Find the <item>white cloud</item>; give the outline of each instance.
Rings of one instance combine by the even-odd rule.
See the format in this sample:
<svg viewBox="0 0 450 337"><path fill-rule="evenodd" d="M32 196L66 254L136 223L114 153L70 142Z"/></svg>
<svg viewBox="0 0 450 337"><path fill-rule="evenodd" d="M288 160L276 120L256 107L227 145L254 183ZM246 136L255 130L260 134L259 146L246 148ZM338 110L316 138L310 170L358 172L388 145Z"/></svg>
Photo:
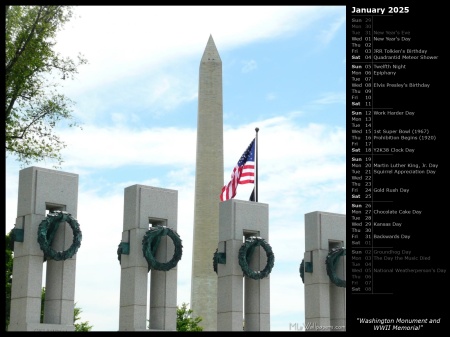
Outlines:
<svg viewBox="0 0 450 337"><path fill-rule="evenodd" d="M243 61L241 62L245 65L242 68L242 73L247 73L252 71L256 69L257 68L257 64L256 61L252 60L248 61Z"/></svg>
<svg viewBox="0 0 450 337"><path fill-rule="evenodd" d="M328 104L341 103L345 104L346 100L346 95L343 91L342 93L327 93L323 94L321 98L315 100L311 103L317 104L328 105Z"/></svg>
<svg viewBox="0 0 450 337"><path fill-rule="evenodd" d="M266 99L270 101L274 100L278 97L277 96L276 94L271 92L272 93L268 93L266 96Z"/></svg>
<svg viewBox="0 0 450 337"><path fill-rule="evenodd" d="M341 27L341 26L345 25L346 19L345 14L336 19L336 20L332 21L327 28L327 29L321 31L320 36L319 38L323 45L326 45L330 43L334 38L337 32Z"/></svg>
<svg viewBox="0 0 450 337"><path fill-rule="evenodd" d="M191 165L195 165L195 151L196 131L191 129L161 128L151 128L143 130L132 129L123 126L109 127L96 127L91 125L83 127L83 130L73 129L66 130L62 137L67 146L63 154L65 159L64 167L73 169L86 168L110 168L133 165Z"/></svg>
<svg viewBox="0 0 450 337"><path fill-rule="evenodd" d="M216 42L221 42L216 46L222 51L255 41L276 37L307 28L316 21L335 12L337 7L283 6L160 6L156 8L152 6L77 6L76 11L78 16L59 33L56 48L64 55L75 55L81 52L90 63L79 68L77 80L66 83L67 90L73 94L84 92L119 81L125 78L132 78L149 71L157 71L164 64L175 64L191 57L197 57L202 54L210 33Z"/></svg>

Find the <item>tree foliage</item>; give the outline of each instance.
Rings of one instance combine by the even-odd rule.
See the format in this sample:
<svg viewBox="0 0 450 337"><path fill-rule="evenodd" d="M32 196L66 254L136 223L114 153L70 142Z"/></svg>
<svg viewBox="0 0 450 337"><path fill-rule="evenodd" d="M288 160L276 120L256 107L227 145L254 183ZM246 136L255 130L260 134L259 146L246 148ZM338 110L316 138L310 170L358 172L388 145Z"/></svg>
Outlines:
<svg viewBox="0 0 450 337"><path fill-rule="evenodd" d="M193 309L188 309L186 303L182 303L181 307L177 306L176 329L178 331L203 331L203 327L197 325L202 321L201 317L192 318ZM148 325L147 328L150 329L150 325Z"/></svg>
<svg viewBox="0 0 450 337"><path fill-rule="evenodd" d="M56 91L62 83L54 77L57 76L63 80L68 79L73 79L78 72L77 67L88 62L81 55L77 56L77 61L63 57L54 50L56 34L73 16L72 6L5 6L6 15L5 46L5 118L6 134L5 145L7 153L16 155L18 160L22 165L29 164L34 161L41 161L48 158L56 161L61 165L62 159L60 152L66 145L54 132L55 126L63 120L67 121L69 126L78 126L73 120L72 109L74 102Z"/></svg>
<svg viewBox="0 0 450 337"><path fill-rule="evenodd" d="M5 317L6 331L8 330L10 314L11 291L12 280L12 276L13 256L11 246L11 237L10 233L6 235L5 242L5 248L6 253L5 264L5 270L6 268L5 274L6 278L5 283Z"/></svg>
<svg viewBox="0 0 450 337"><path fill-rule="evenodd" d="M81 316L80 316L82 312L81 308L77 307L75 302L74 315L74 320L75 332L90 332L93 326L89 325L89 321L81 322L77 323L81 318Z"/></svg>
<svg viewBox="0 0 450 337"><path fill-rule="evenodd" d="M192 317L193 310L187 308L187 303L182 303L181 307L177 307L177 331L203 331L203 327L199 326L199 324L202 320L202 317Z"/></svg>

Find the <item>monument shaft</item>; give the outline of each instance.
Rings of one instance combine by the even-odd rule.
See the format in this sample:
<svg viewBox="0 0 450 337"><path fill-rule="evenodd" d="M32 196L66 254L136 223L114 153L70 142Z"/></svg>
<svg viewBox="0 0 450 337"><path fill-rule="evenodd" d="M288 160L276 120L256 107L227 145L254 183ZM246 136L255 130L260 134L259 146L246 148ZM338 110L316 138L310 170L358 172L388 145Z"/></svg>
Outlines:
<svg viewBox="0 0 450 337"><path fill-rule="evenodd" d="M191 302L190 306L195 316L201 316L203 319L201 323L205 331L217 331L217 276L213 269L213 256L218 244L220 192L223 186L223 174L224 170L223 157L223 112L222 89L222 63L212 36L210 36L201 60L199 76L196 165L194 221L191 293Z"/></svg>

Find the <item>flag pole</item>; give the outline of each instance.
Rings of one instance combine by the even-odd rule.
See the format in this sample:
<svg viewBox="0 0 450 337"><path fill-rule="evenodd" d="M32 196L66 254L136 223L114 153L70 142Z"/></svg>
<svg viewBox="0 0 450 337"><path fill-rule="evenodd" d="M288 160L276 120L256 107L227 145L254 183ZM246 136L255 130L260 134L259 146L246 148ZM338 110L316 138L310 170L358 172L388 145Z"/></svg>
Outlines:
<svg viewBox="0 0 450 337"><path fill-rule="evenodd" d="M255 166L255 188L255 202L258 202L258 133L259 129L257 126L255 129L256 133L255 142L255 153L256 157Z"/></svg>

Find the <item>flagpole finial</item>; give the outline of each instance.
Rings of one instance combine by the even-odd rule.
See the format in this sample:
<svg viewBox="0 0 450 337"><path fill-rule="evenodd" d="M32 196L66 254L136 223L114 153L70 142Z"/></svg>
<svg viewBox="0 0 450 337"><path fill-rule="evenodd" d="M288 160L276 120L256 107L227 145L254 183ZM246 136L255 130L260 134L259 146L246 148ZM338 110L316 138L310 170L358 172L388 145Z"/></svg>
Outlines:
<svg viewBox="0 0 450 337"><path fill-rule="evenodd" d="M256 126L255 131L258 132L259 130L258 126L257 128Z"/></svg>

